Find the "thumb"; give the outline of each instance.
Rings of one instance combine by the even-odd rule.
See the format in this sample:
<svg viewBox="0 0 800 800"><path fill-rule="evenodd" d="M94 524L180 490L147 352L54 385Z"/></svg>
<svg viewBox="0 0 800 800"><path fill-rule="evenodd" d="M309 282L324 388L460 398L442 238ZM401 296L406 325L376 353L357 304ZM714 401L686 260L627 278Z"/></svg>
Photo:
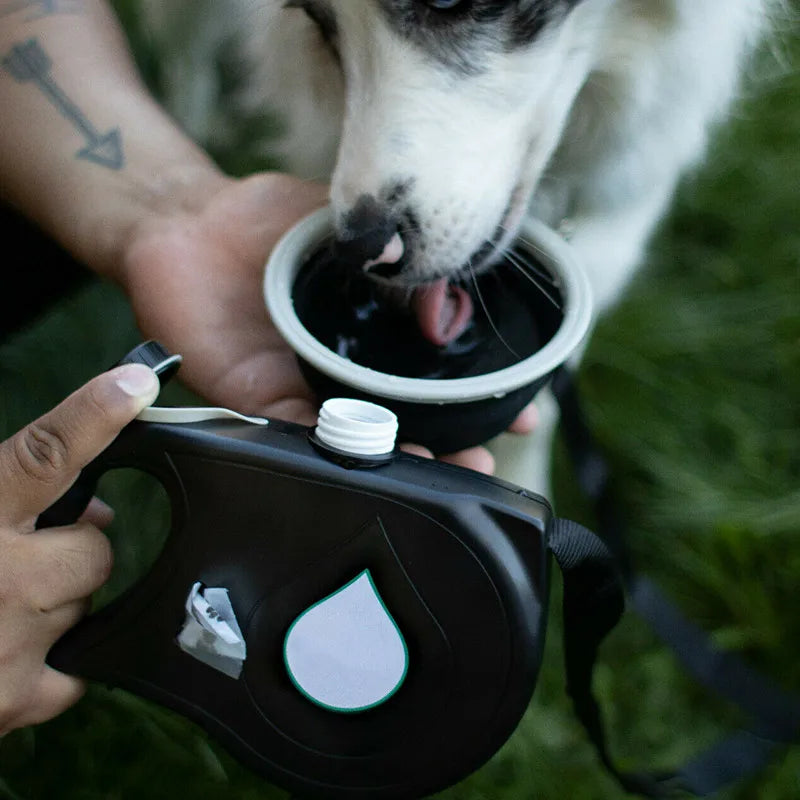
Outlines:
<svg viewBox="0 0 800 800"><path fill-rule="evenodd" d="M68 397L54 409L30 424L0 445L0 520L15 526L29 521L57 500L74 482L81 469L105 449L128 423L157 397L159 389L158 378L152 370L142 364L128 364L97 376Z"/></svg>

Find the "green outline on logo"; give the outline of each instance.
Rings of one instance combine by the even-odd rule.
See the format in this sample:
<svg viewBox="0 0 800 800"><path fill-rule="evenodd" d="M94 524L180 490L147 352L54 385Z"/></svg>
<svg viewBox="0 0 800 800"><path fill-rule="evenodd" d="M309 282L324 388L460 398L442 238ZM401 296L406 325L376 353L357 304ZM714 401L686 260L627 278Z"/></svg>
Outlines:
<svg viewBox="0 0 800 800"><path fill-rule="evenodd" d="M409 657L408 648L403 634L378 591L369 569L366 568L342 587L316 602L302 612L290 625L284 638L283 649L283 657L284 665L292 683L298 691L312 703L327 710L343 714L358 713L374 708L384 703L394 695L403 684L407 674L409 665ZM313 609L344 591L366 574L374 593L388 618L394 627L403 647L404 657L404 665L402 673L392 690L375 702L367 705L351 708L346 708L328 705L309 694L297 681L289 665L287 657L287 642L292 631L300 620Z"/></svg>

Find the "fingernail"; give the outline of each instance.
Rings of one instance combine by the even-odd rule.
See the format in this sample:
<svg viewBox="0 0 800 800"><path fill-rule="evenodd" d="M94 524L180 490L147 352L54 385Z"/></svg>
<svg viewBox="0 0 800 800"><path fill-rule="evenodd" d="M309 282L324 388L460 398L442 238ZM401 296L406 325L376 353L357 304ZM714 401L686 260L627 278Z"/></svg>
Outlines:
<svg viewBox="0 0 800 800"><path fill-rule="evenodd" d="M116 385L129 396L152 402L158 395L160 388L159 381L154 371L142 364L128 364L116 369Z"/></svg>
<svg viewBox="0 0 800 800"><path fill-rule="evenodd" d="M100 512L113 515L114 509L110 505L100 498L96 496L92 496L90 503L93 508Z"/></svg>

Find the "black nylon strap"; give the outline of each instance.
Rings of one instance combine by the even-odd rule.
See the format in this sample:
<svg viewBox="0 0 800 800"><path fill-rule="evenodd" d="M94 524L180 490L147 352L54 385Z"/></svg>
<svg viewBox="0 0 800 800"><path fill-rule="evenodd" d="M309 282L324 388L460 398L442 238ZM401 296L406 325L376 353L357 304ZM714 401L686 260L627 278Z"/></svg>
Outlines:
<svg viewBox="0 0 800 800"><path fill-rule="evenodd" d="M599 646L620 619L625 607L624 584L617 560L611 551L598 536L586 528L570 520L555 518L552 523L549 536L549 546L563 574L564 652L567 691L573 702L576 714L586 729L603 763L626 790L656 798L670 797L674 775L654 775L629 773L618 770L608 752L601 713L592 690L592 679Z"/></svg>
<svg viewBox="0 0 800 800"><path fill-rule="evenodd" d="M629 584L629 591L636 612L646 620L661 640L670 645L687 670L703 685L712 689L721 697L735 704L758 723L760 735L785 743L795 741L800 734L800 700L780 689L733 654L716 649L705 632L684 617L678 609L649 578L634 575Z"/></svg>
<svg viewBox="0 0 800 800"><path fill-rule="evenodd" d="M592 590L572 588L574 583L593 576L585 571L569 579L565 571L565 654L569 688L578 714L602 760L626 790L649 797L663 797L685 790L696 796L710 796L725 786L762 769L786 743L800 741L800 699L784 691L732 654L715 649L706 633L685 618L651 580L633 571L625 544L624 524L610 487L610 471L586 424L575 382L567 369L561 366L554 375L552 387L561 410L564 439L582 492L592 502L602 540L614 555L634 608L701 684L734 704L751 718L753 724L719 742L670 775L642 774L631 776L616 769L608 754L599 712L591 692L591 680L598 644L610 629L602 612L597 619L578 620L566 609L583 604L581 598ZM587 537L559 521L556 527L561 538L575 536L578 543ZM562 565L556 549L567 549L556 540L553 550L563 569L572 570L573 556ZM589 637L586 647L566 640L580 635ZM599 635L585 629L591 624L596 624ZM599 605L604 591L599 588L596 601ZM579 592L578 599L568 598L568 593ZM570 664L575 659L584 663ZM590 550L585 558L593 558Z"/></svg>

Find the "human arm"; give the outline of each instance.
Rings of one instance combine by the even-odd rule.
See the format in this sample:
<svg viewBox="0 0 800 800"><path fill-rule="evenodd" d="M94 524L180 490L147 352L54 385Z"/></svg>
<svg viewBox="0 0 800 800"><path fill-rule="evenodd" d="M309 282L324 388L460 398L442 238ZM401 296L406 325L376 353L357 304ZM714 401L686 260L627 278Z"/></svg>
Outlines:
<svg viewBox="0 0 800 800"><path fill-rule="evenodd" d="M260 272L273 243L294 221L325 202L327 188L277 174L262 174L238 182L223 174L201 148L189 139L148 93L140 79L115 16L105 3L87 0L70 12L33 13L34 3L0 3L0 105L5 111L0 133L0 192L92 270L122 285L130 298L143 332L185 356L181 379L209 400L244 410L285 414L309 422L312 401L288 351L267 318L261 297Z"/></svg>
<svg viewBox="0 0 800 800"><path fill-rule="evenodd" d="M194 198L204 186L210 192L226 180L204 152L186 137L149 94L139 76L118 22L106 3L90 0L62 7L63 3L8 2L0 2L0 106L3 110L0 132L0 193L95 271L121 281L120 268L126 245L142 221L179 206L191 211ZM50 10L37 12L36 7L46 5Z"/></svg>

